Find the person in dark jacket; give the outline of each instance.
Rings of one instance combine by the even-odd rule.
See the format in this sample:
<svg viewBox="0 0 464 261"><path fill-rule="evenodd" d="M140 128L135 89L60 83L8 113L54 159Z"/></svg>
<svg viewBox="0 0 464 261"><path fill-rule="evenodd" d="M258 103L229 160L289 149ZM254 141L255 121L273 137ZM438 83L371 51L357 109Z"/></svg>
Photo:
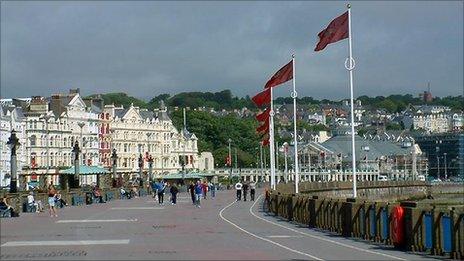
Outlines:
<svg viewBox="0 0 464 261"><path fill-rule="evenodd" d="M174 182L171 186L170 190L171 196L172 205L176 205L177 197L177 193L179 192L177 187L175 183Z"/></svg>
<svg viewBox="0 0 464 261"><path fill-rule="evenodd" d="M247 182L244 182L243 185L243 195L244 201L247 201L247 197L248 191L249 186Z"/></svg>
<svg viewBox="0 0 464 261"><path fill-rule="evenodd" d="M190 193L192 201L192 204L195 205L195 186L193 182L191 181L189 186L188 189Z"/></svg>

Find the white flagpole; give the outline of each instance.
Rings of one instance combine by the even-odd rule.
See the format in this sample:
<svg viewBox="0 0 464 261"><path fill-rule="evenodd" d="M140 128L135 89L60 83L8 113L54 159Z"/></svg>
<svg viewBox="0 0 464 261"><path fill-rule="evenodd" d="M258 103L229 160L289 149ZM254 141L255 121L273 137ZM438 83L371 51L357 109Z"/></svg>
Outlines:
<svg viewBox="0 0 464 261"><path fill-rule="evenodd" d="M270 93L271 97L270 106L270 123L269 130L270 138L269 142L270 148L270 160L271 180L271 189L276 189L275 170L275 150L274 145L275 147L274 138L274 119L273 98L273 87L269 87L271 88Z"/></svg>
<svg viewBox="0 0 464 261"><path fill-rule="evenodd" d="M353 70L355 67L355 62L352 56L352 45L351 22L351 17L350 4L347 5L348 10L349 42L349 58L345 62L345 68L349 71L350 81L350 92L351 114L351 128L352 150L352 162L353 184L353 198L357 198L357 190L356 185L357 181L356 168L356 157L355 148L354 115L353 80Z"/></svg>
<svg viewBox="0 0 464 261"><path fill-rule="evenodd" d="M293 91L291 95L293 99L294 115L293 114L294 120L294 161L295 185L295 193L299 193L298 190L299 181L298 166L298 148L297 141L298 143L297 128L297 118L296 107L297 109L296 103L297 95L295 83L295 56L293 53L292 57L293 73Z"/></svg>

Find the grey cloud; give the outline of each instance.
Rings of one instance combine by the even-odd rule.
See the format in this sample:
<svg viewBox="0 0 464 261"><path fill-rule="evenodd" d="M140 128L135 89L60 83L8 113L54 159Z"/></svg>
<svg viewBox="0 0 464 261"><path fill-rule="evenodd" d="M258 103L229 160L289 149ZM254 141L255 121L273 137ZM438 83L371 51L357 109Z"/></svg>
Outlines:
<svg viewBox="0 0 464 261"><path fill-rule="evenodd" d="M136 97L150 97L162 93L174 93L182 91L215 91L229 88L238 96L254 95L272 74L289 60L293 51L297 56L297 87L301 95L338 99L348 97L348 75L343 65L347 52L347 40L331 45L321 52L313 52L318 33L335 17L345 11L345 4L341 2L102 2L1 2L1 96L47 95L58 92L65 92L72 87L80 87L84 94L99 92L125 91ZM355 95L387 95L393 93L419 93L424 89L427 82L431 81L433 93L440 96L461 94L463 85L463 2L353 2L353 50L357 63L355 74ZM277 95L288 95L291 85L285 85L277 91Z"/></svg>

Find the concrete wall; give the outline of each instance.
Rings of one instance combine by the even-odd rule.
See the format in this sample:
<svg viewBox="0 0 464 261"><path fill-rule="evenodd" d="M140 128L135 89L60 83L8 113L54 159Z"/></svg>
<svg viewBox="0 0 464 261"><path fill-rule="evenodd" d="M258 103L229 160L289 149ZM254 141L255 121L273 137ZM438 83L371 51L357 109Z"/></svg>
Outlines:
<svg viewBox="0 0 464 261"><path fill-rule="evenodd" d="M418 181L363 181L357 183L357 188L358 198L380 201L402 200L414 197L426 197L429 191L426 182ZM335 198L348 198L353 196L351 182L327 182L323 183L315 182L301 182L299 186L300 193L322 197ZM278 184L276 190L284 194L291 194L295 192L293 182L288 184Z"/></svg>

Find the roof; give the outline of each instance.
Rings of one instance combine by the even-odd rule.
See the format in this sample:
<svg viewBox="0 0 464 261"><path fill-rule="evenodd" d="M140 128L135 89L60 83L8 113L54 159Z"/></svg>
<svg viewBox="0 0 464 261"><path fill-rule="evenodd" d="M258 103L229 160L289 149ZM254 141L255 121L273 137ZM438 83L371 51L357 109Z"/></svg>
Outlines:
<svg viewBox="0 0 464 261"><path fill-rule="evenodd" d="M83 175L87 175L102 174L110 173L111 172L101 167L96 166L92 166L80 165L79 168L79 174ZM60 174L74 175L75 173L74 166L71 166L73 167L67 169L60 172Z"/></svg>
<svg viewBox="0 0 464 261"><path fill-rule="evenodd" d="M192 172L190 173L185 173L184 175L184 179L201 179L205 177L208 177L216 175L214 174L208 173ZM182 179L183 177L183 173L179 173L181 172L177 173L167 175L154 177L157 179L163 179L167 180L172 179Z"/></svg>
<svg viewBox="0 0 464 261"><path fill-rule="evenodd" d="M400 155L409 154L411 147L402 147L401 144L395 142L384 140L371 140L365 139L359 136L355 136L356 160L365 159L363 158L367 156L368 159L372 159L379 158L383 156L396 155ZM320 145L336 153L341 153L351 159L352 152L351 149L351 135L338 135L340 136L335 136Z"/></svg>

